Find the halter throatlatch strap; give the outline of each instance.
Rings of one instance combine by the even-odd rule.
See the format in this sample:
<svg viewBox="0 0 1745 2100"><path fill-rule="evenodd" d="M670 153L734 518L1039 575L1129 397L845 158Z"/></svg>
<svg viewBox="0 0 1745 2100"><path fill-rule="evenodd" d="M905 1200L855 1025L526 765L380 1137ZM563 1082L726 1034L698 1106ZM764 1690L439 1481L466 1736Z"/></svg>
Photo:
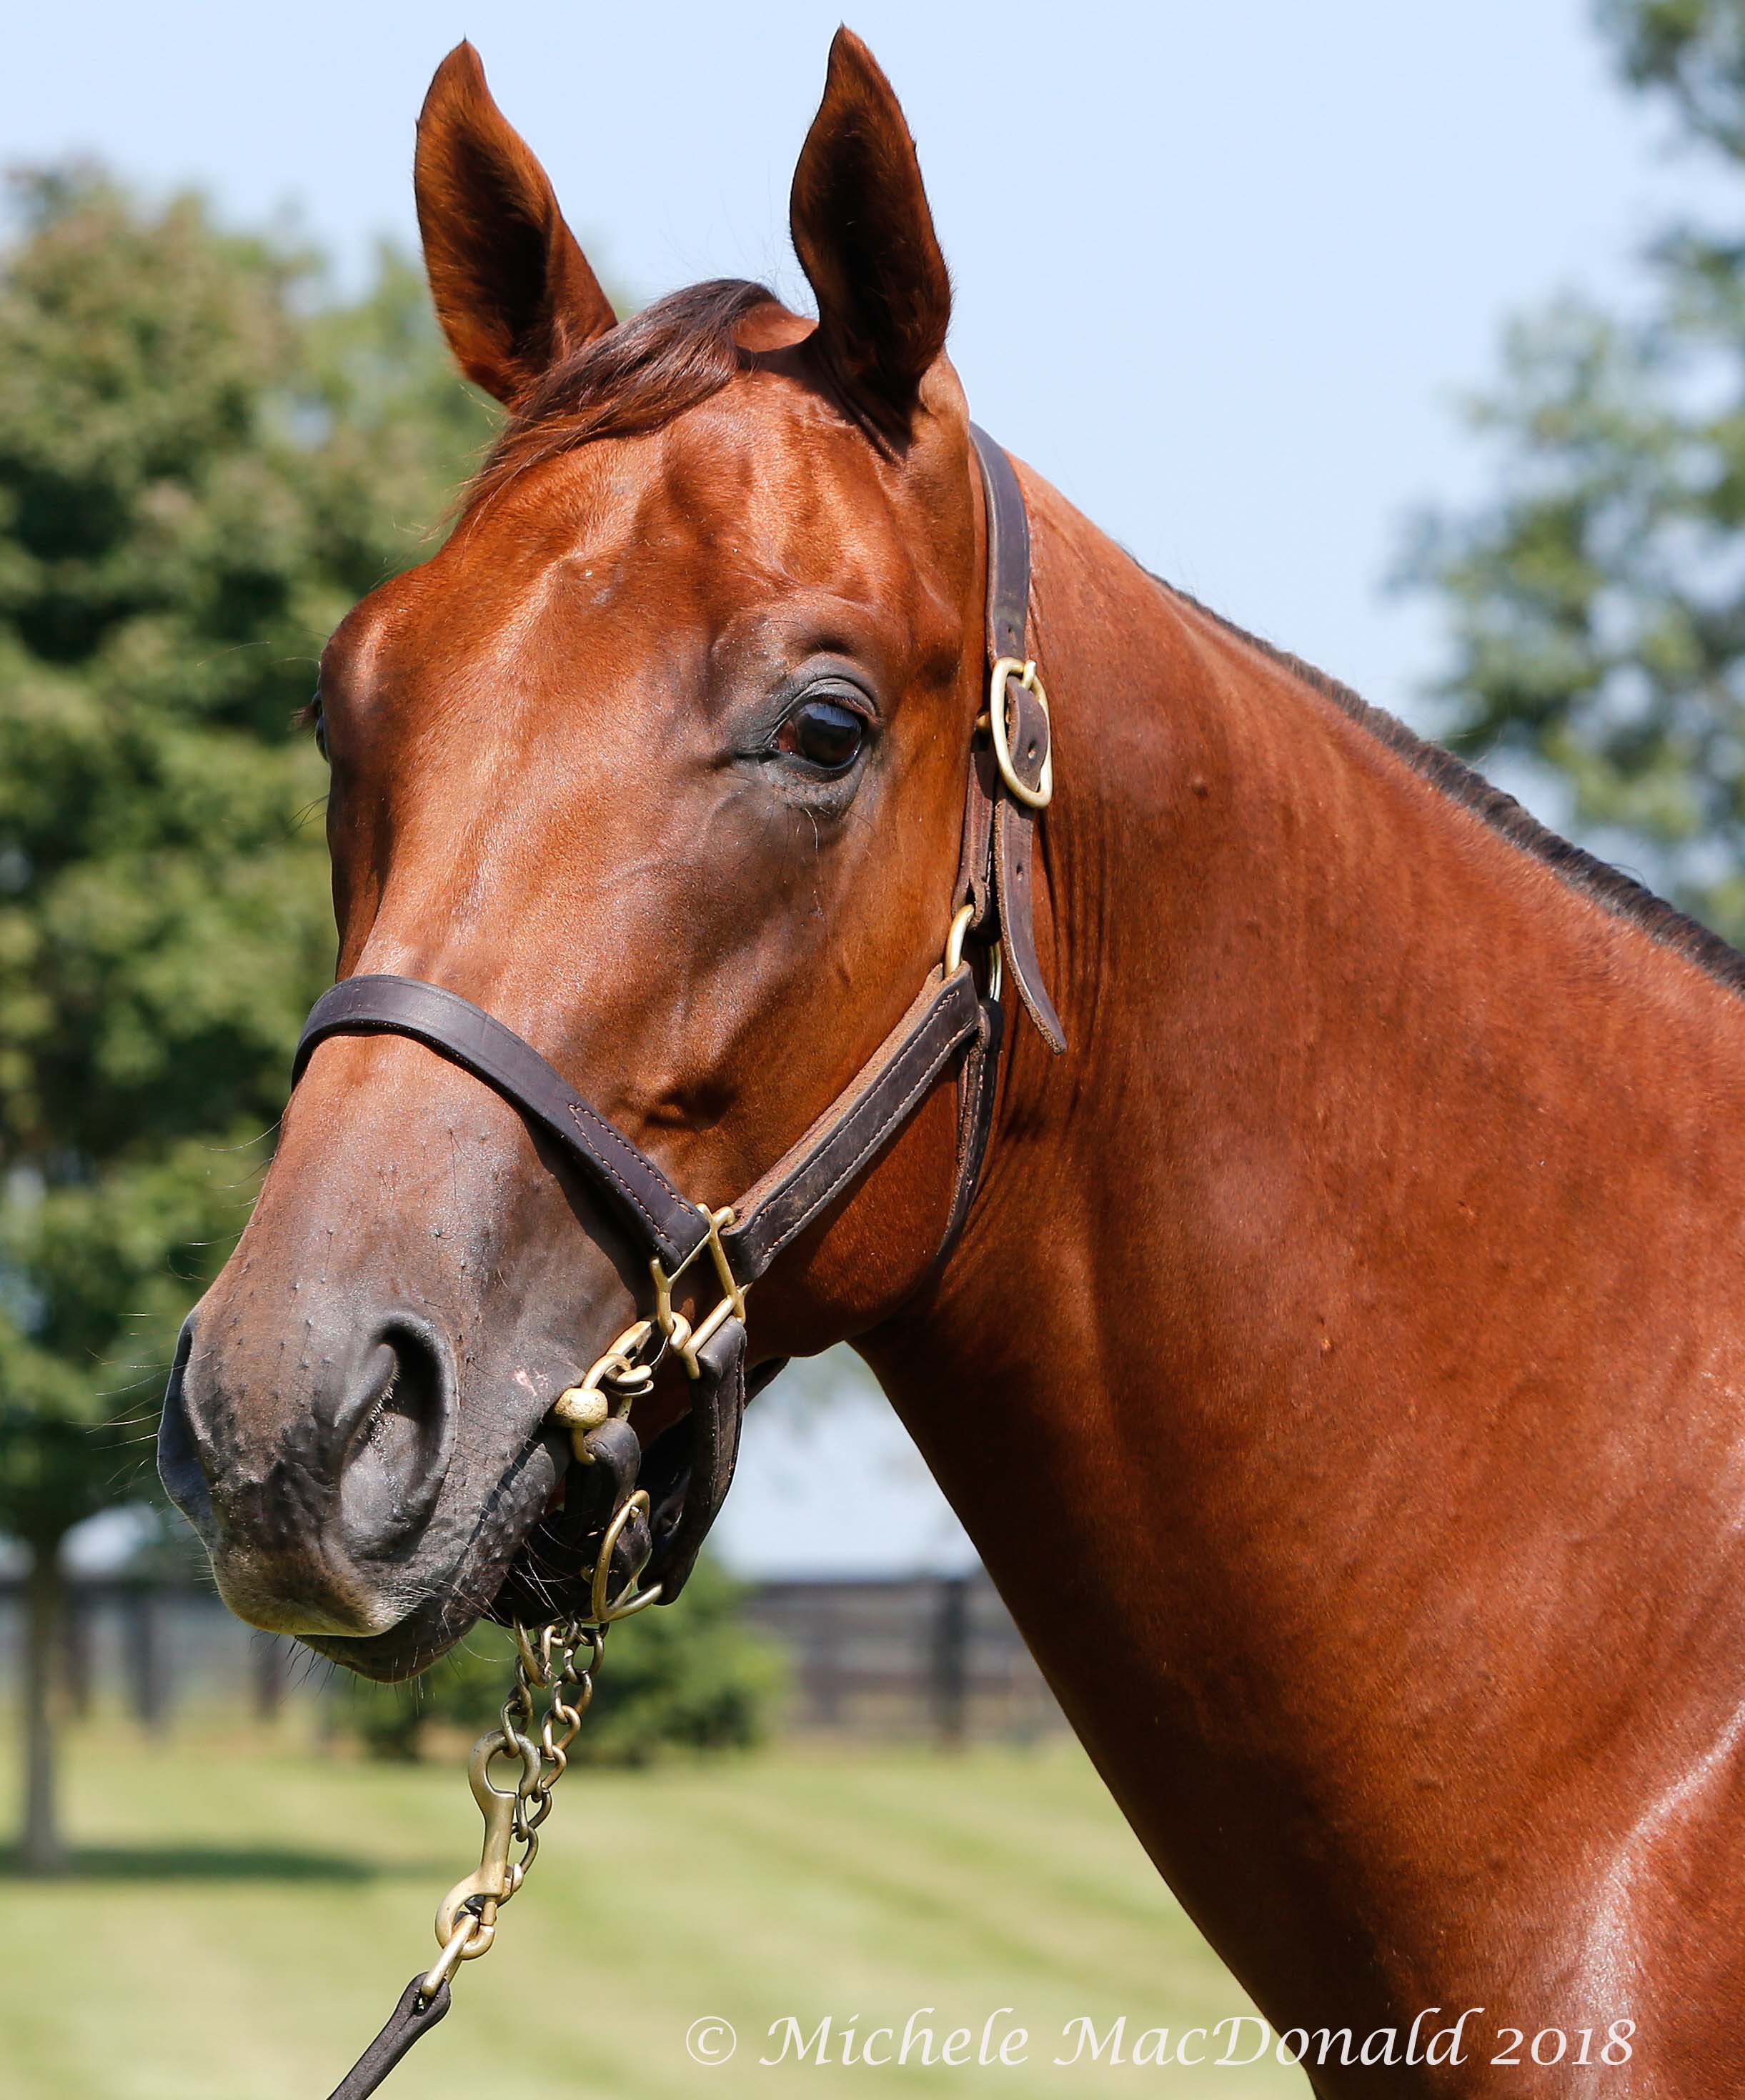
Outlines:
<svg viewBox="0 0 1745 2100"><path fill-rule="evenodd" d="M999 958L1010 969L1024 1006L1053 1049L1065 1049L1063 1030L1040 973L1032 920L1036 819L1053 792L1049 723L1044 686L1025 651L1030 574L1028 526L1021 488L1005 453L972 425L986 495L989 706L971 750L956 921L945 959L849 1088L733 1207L713 1212L687 1198L651 1158L578 1093L528 1042L457 993L387 973L353 977L333 986L312 1008L297 1048L294 1087L318 1045L336 1034L394 1034L414 1039L488 1084L553 1141L607 1201L652 1265L656 1316L630 1332L646 1339L659 1328L654 1354L631 1364L612 1349L594 1366L642 1380L669 1342L693 1381L683 1442L667 1463L664 1437L649 1455L656 1477L651 1495L633 1495L642 1454L627 1423L614 1418L577 1436L600 1496L580 1496L596 1552L596 1589L618 1541L632 1563L630 1516L647 1515L649 1590L669 1602L683 1586L732 1478L745 1399L779 1365L749 1373L744 1292L865 1172L954 1064L959 1070L959 1110L953 1202L934 1270L948 1257L971 1205L990 1132L1003 1024ZM712 1268L722 1296L707 1317L687 1321L673 1303L680 1271L705 1277ZM989 986L984 993L962 951L965 934L987 951ZM418 2031L404 2005L374 2049ZM344 2100L374 2089L347 2083Z"/></svg>

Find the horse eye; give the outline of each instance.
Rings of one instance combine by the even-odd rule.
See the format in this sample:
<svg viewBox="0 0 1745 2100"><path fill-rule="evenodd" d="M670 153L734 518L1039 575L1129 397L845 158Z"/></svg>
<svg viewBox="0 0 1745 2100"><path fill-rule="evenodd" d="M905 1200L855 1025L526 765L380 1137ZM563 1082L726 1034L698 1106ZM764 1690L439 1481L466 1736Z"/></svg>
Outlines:
<svg viewBox="0 0 1745 2100"><path fill-rule="evenodd" d="M329 758L328 741L322 693L318 686L311 699L296 718L299 726L311 730L317 751L325 761Z"/></svg>
<svg viewBox="0 0 1745 2100"><path fill-rule="evenodd" d="M865 739L865 722L855 709L833 699L815 698L802 703L784 721L775 737L776 748L799 757L824 772L844 772L859 757Z"/></svg>

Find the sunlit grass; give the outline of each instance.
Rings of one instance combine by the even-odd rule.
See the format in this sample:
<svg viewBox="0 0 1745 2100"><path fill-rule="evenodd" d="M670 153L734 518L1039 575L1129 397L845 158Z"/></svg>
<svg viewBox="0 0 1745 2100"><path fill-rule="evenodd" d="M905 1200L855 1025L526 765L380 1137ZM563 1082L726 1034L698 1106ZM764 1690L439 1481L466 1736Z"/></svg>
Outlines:
<svg viewBox="0 0 1745 2100"><path fill-rule="evenodd" d="M451 2016L395 2073L387 2092L402 2100L490 2091L632 2100L812 2090L892 2091L898 2084L1018 2096L1134 2085L1233 2100L1306 2091L1297 2074L1279 2068L1054 2067L1065 2023L1203 2026L1245 2009L1245 2000L1173 1904L1080 1755L1058 1746L1039 1753L797 1752L632 1775L581 1771L566 1779L528 1887L505 1914L496 1950L462 1974ZM75 1877L52 1886L0 1878L0 2085L42 2100L320 2100L431 1953L430 1918L442 1890L477 1862L480 1825L458 1767L396 1768L320 1756L291 1722L276 1738L183 1724L168 1745L81 1729L69 1762L68 1825L80 1851ZM760 2067L771 2022L858 2019L862 2034L930 2005L934 2029L1027 2027L1029 2062L1006 2067ZM732 2021L740 2039L731 2062L703 2067L687 2055L686 2032L704 2014Z"/></svg>

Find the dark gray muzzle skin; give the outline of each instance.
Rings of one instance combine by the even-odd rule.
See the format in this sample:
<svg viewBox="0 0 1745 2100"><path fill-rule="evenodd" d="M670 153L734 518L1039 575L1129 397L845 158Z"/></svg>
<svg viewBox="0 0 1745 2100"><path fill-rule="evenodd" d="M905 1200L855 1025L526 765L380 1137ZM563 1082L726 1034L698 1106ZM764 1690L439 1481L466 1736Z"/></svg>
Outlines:
<svg viewBox="0 0 1745 2100"><path fill-rule="evenodd" d="M357 1340L298 1364L301 1405L282 1411L279 1433L267 1439L242 1432L223 1374L223 1348L204 1348L199 1308L182 1330L157 1435L158 1471L166 1493L205 1545L222 1596L236 1615L267 1630L297 1635L317 1651L373 1678L403 1677L432 1661L488 1608L521 1540L550 1501L567 1455L562 1436L544 1432L538 1412L522 1428L515 1448L484 1456L494 1471L469 1516L466 1485L458 1483L452 1517L442 1507L455 1455L458 1402L452 1351L429 1321L403 1309L359 1326Z"/></svg>
<svg viewBox="0 0 1745 2100"><path fill-rule="evenodd" d="M381 1322L337 1361L329 1355L312 1383L308 1412L283 1436L267 1463L251 1471L217 1383L188 1374L197 1332L195 1315L184 1325L166 1395L159 1436L159 1473L167 1492L212 1551L221 1536L211 1484L219 1479L231 1522L242 1524L255 1546L277 1552L287 1546L286 1527L320 1515L333 1549L343 1563L391 1562L428 1524L447 1471L455 1434L455 1384L451 1354L429 1321L402 1312Z"/></svg>

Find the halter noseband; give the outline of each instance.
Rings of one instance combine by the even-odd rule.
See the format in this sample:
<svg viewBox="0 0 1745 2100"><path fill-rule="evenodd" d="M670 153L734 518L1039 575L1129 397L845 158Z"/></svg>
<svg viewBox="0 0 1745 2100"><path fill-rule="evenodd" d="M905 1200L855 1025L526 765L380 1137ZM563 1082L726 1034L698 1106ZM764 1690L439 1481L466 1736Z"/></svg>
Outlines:
<svg viewBox="0 0 1745 2100"><path fill-rule="evenodd" d="M590 1616L599 1623L679 1592L731 1483L747 1396L745 1294L772 1262L855 1180L920 1107L948 1065L961 1057L956 1180L951 1213L934 1266L943 1264L969 1212L987 1140L1002 1026L1002 960L1042 1036L1058 1053L1066 1043L1036 956L1032 905L1035 823L1052 794L1052 754L1045 694L1025 647L1030 578L1028 523L1019 482L1005 452L972 424L986 499L989 704L970 752L961 856L948 949L909 1008L849 1087L736 1205L713 1211L686 1198L656 1162L576 1092L530 1043L457 993L398 974L356 975L334 985L313 1007L296 1049L294 1088L318 1045L334 1034L397 1034L417 1040L491 1087L558 1146L609 1202L649 1262L655 1302L551 1410L572 1429L577 1460L590 1468L569 1523L577 1546L594 1546ZM624 1415L670 1347L695 1384L683 1440L643 1488L641 1449ZM674 1286L707 1254L722 1295L694 1324L673 1308ZM985 994L963 951L972 940L988 957ZM754 1374L760 1385L782 1367L779 1360Z"/></svg>

